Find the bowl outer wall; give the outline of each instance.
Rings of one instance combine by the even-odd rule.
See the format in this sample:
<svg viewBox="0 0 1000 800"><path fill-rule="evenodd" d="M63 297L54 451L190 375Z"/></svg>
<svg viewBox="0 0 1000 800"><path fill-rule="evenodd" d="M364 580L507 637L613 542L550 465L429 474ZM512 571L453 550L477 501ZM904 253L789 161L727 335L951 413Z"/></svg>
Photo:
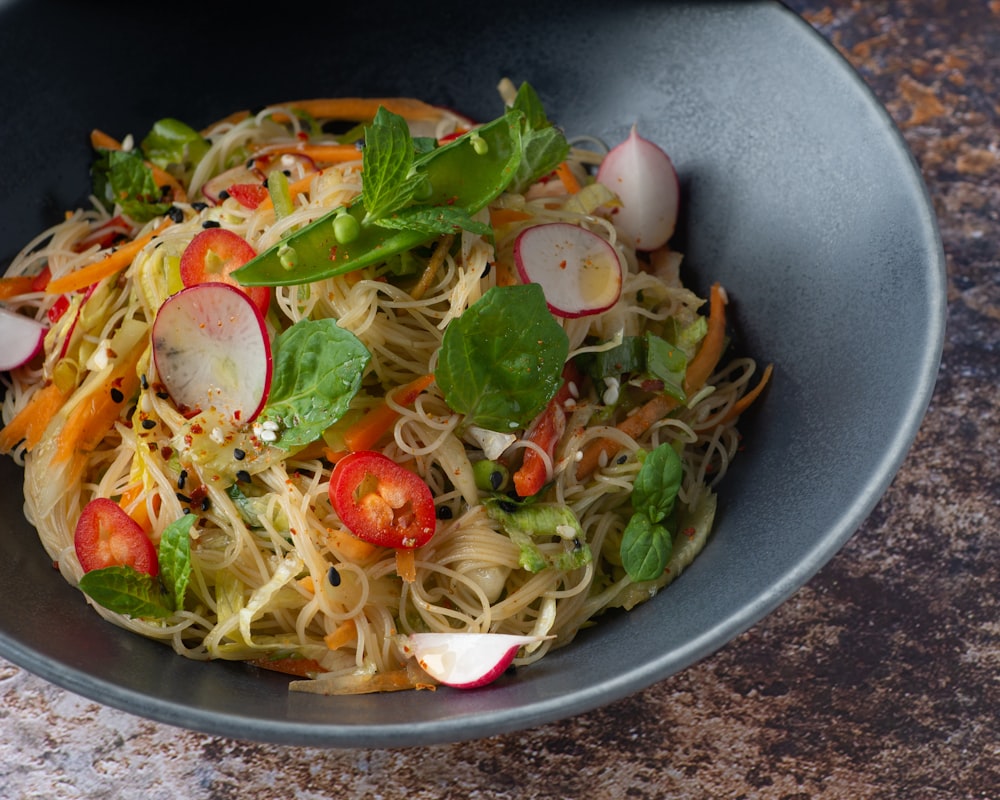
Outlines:
<svg viewBox="0 0 1000 800"><path fill-rule="evenodd" d="M141 136L154 120L171 114L199 127L238 108L319 95L414 95L487 120L500 111L494 88L501 77L530 81L566 133L620 141L633 123L670 153L682 179L684 206L676 242L686 254L685 277L702 294L717 279L727 288L738 347L776 366L773 384L745 422L746 445L721 487L718 528L705 551L675 584L649 603L582 634L572 645L484 690L328 698L286 692L286 678L236 664L192 662L103 622L50 567L34 532L21 516L20 471L8 458L0 463L5 518L0 524L0 584L7 600L0 612L0 654L60 686L111 706L166 723L237 738L325 746L399 746L463 740L516 730L576 714L631 694L700 660L758 621L809 579L855 531L886 489L912 443L933 388L944 335L944 262L933 213L918 170L891 120L848 64L797 16L775 3L510 3L502 10L464 3L444 24L418 4L388 5L375 22L363 7L337 8L339 29L367 33L344 39L319 27L306 9L294 46L274 48L265 20L238 18L224 7L206 6L195 27L187 17L167 19L150 4L25 1L0 4L0 69L5 75L0 100L7 121L0 131L0 171L6 185L0 203L0 266L32 236L87 197L90 129Z"/></svg>

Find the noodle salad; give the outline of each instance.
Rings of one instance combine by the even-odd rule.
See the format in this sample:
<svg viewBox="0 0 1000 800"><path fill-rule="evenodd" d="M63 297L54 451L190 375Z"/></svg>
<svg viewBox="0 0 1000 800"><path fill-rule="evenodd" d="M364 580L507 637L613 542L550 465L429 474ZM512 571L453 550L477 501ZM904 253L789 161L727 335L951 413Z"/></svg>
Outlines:
<svg viewBox="0 0 1000 800"><path fill-rule="evenodd" d="M632 609L671 582L701 550L712 528L718 484L739 447L737 420L767 384L771 369L729 352L723 287L701 298L680 282L681 255L669 246L677 211L677 179L667 155L635 132L612 149L593 139L569 140L548 118L533 88L502 81L502 115L484 125L410 97L313 99L236 113L198 132L177 119L161 119L141 141L93 132L92 201L27 243L0 279L0 327L17 363L4 364L0 450L24 466L24 512L59 571L105 619L192 658L240 660L295 676L290 689L334 694L487 684L510 666L534 663L611 609Z"/></svg>

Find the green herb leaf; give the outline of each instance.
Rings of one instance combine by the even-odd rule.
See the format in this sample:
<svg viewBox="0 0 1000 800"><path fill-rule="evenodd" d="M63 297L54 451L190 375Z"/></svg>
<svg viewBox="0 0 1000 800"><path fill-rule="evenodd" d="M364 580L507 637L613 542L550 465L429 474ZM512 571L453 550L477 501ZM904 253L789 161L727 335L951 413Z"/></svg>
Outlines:
<svg viewBox="0 0 1000 800"><path fill-rule="evenodd" d="M561 385L562 372L569 348L568 337L549 311L541 287L535 284L492 288L447 327L443 337L435 378L449 406L467 417L466 423L505 433L527 425L545 406Z"/></svg>
<svg viewBox="0 0 1000 800"><path fill-rule="evenodd" d="M170 204L161 201L162 191L155 181L151 170L144 162L142 154L136 151L101 150L92 168L92 178L95 194L110 209L117 203L126 215L139 222L144 222L163 214L170 208Z"/></svg>
<svg viewBox="0 0 1000 800"><path fill-rule="evenodd" d="M630 519L623 534L620 550L622 563L630 579L636 582L656 579L662 573L668 562L672 548L672 540L669 531L663 526L653 522L644 514L636 513Z"/></svg>
<svg viewBox="0 0 1000 800"><path fill-rule="evenodd" d="M116 613L138 618L168 618L173 612L162 594L158 581L151 576L126 566L114 566L87 572L80 578L79 587L98 604Z"/></svg>
<svg viewBox="0 0 1000 800"><path fill-rule="evenodd" d="M277 445L285 449L303 446L317 439L323 431L343 415L357 392L370 357L368 350L354 334L339 326L333 318L317 320L301 320L279 336L275 342L272 386L267 405L259 418L261 422L272 421L278 423L280 435Z"/></svg>
<svg viewBox="0 0 1000 800"><path fill-rule="evenodd" d="M683 476L683 467L680 457L669 443L664 443L646 455L634 481L631 502L635 511L647 517L654 523L659 523L672 512Z"/></svg>
<svg viewBox="0 0 1000 800"><path fill-rule="evenodd" d="M561 131L548 120L539 96L530 84L522 83L519 88L512 107L524 114L524 126L522 131L523 151L522 159L511 186L513 191L522 192L529 186L552 171L569 155L570 147Z"/></svg>
<svg viewBox="0 0 1000 800"><path fill-rule="evenodd" d="M187 514L166 527L162 534L158 548L158 559L160 567L160 577L175 610L183 609L185 596L191 573L190 540L190 530L198 518L192 514Z"/></svg>
<svg viewBox="0 0 1000 800"><path fill-rule="evenodd" d="M367 221L379 219L406 206L412 198L418 182L410 177L414 159L414 145L404 118L380 107L371 125L365 127L365 145L363 153L364 199Z"/></svg>
<svg viewBox="0 0 1000 800"><path fill-rule="evenodd" d="M391 229L416 231L430 235L441 235L458 232L463 229L482 235L489 235L493 229L488 224L476 221L464 209L451 206L417 206L395 213L391 216L376 220L376 224Z"/></svg>

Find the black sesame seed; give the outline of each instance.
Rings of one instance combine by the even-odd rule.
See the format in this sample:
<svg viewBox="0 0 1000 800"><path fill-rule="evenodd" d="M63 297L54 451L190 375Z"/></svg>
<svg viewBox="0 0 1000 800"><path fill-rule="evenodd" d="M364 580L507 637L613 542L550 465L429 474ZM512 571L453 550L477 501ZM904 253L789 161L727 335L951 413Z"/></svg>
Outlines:
<svg viewBox="0 0 1000 800"><path fill-rule="evenodd" d="M240 448L235 448L233 452L234 458L237 460L243 460L246 456L245 451Z"/></svg>
<svg viewBox="0 0 1000 800"><path fill-rule="evenodd" d="M191 204L192 209L199 212L207 208L208 204L204 202L198 201Z"/></svg>
<svg viewBox="0 0 1000 800"><path fill-rule="evenodd" d="M147 419L142 420L141 424L144 429L149 430L155 428L157 424L156 420L147 418Z"/></svg>
<svg viewBox="0 0 1000 800"><path fill-rule="evenodd" d="M160 392L156 392L156 397L162 400L164 400L169 399L169 395L167 392L163 391L158 391Z"/></svg>
<svg viewBox="0 0 1000 800"><path fill-rule="evenodd" d="M124 401L124 395L121 390L113 387L110 392L111 399L116 403L120 403Z"/></svg>
<svg viewBox="0 0 1000 800"><path fill-rule="evenodd" d="M436 517L441 520L447 520L453 518L453 512L450 506L441 506L436 509Z"/></svg>
<svg viewBox="0 0 1000 800"><path fill-rule="evenodd" d="M217 228L221 227L221 223L215 220L207 220L202 223L202 227L206 229Z"/></svg>
<svg viewBox="0 0 1000 800"><path fill-rule="evenodd" d="M327 579L330 584L335 587L341 585L341 576L339 572L335 567L331 566L328 571L327 575Z"/></svg>
<svg viewBox="0 0 1000 800"><path fill-rule="evenodd" d="M175 206L171 206L167 211L167 215L174 223L180 223L184 221L184 214L183 210Z"/></svg>
<svg viewBox="0 0 1000 800"><path fill-rule="evenodd" d="M219 198L220 200L224 200L231 196L229 195L231 194L227 190L223 190L219 192Z"/></svg>
<svg viewBox="0 0 1000 800"><path fill-rule="evenodd" d="M175 495L181 502L187 503L191 503L191 498L185 495L180 492L175 493Z"/></svg>
<svg viewBox="0 0 1000 800"><path fill-rule="evenodd" d="M626 463L627 462L629 457L627 454L623 454L617 458L617 464L621 465Z"/></svg>
<svg viewBox="0 0 1000 800"><path fill-rule="evenodd" d="M481 278L486 278L489 274L493 265L488 261L485 266L481 275Z"/></svg>
<svg viewBox="0 0 1000 800"><path fill-rule="evenodd" d="M579 538L575 537L572 541L574 551L578 551L582 550L583 544Z"/></svg>
<svg viewBox="0 0 1000 800"><path fill-rule="evenodd" d="M514 503L506 500L502 500L498 502L498 508L505 513L516 513L518 506Z"/></svg>
<svg viewBox="0 0 1000 800"><path fill-rule="evenodd" d="M504 480L504 474L499 470L493 470L489 477L489 481L492 488L495 491L499 490Z"/></svg>
<svg viewBox="0 0 1000 800"><path fill-rule="evenodd" d="M251 476L249 472L245 470L240 470L236 473L236 477L239 482L245 483L249 483L251 480Z"/></svg>
<svg viewBox="0 0 1000 800"><path fill-rule="evenodd" d="M149 386L148 379L145 373L140 376L140 385L143 390L148 390Z"/></svg>
<svg viewBox="0 0 1000 800"><path fill-rule="evenodd" d="M177 487L179 490L183 490L185 486L186 480L188 476L187 471L182 469L178 477Z"/></svg>
<svg viewBox="0 0 1000 800"><path fill-rule="evenodd" d="M210 500L207 496L202 499L201 504L201 512L207 512L211 505Z"/></svg>

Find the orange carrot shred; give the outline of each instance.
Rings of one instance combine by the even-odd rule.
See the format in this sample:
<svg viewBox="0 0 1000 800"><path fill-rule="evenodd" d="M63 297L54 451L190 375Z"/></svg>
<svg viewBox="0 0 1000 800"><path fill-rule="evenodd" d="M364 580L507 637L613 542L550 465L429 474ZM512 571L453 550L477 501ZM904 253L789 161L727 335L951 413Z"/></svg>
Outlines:
<svg viewBox="0 0 1000 800"><path fill-rule="evenodd" d="M266 148L266 154L289 154L304 155L319 163L330 164L343 163L362 160L362 152L353 144L296 144L290 145L271 147Z"/></svg>
<svg viewBox="0 0 1000 800"><path fill-rule="evenodd" d="M356 624L353 619L348 619L343 622L332 632L324 636L324 641L330 650L335 650L352 641L356 638L357 632Z"/></svg>
<svg viewBox="0 0 1000 800"><path fill-rule="evenodd" d="M390 429L401 414L384 400L369 411L343 434L344 442L350 450L354 451L371 449ZM392 399L399 405L408 406L415 402L417 398L434 380L433 374L425 374L398 388L392 394Z"/></svg>
<svg viewBox="0 0 1000 800"><path fill-rule="evenodd" d="M46 292L54 294L64 294L82 289L127 267L141 250L155 237L172 223L171 218L165 218L155 229L136 239L120 246L105 256L100 260L84 266L64 276L51 280L46 287Z"/></svg>
<svg viewBox="0 0 1000 800"><path fill-rule="evenodd" d="M37 278L34 276L12 276L8 277L0 277L0 300L7 300L30 292L34 290Z"/></svg>
<svg viewBox="0 0 1000 800"><path fill-rule="evenodd" d="M23 441L27 450L31 451L38 444L48 425L68 397L55 383L50 383L33 395L26 406L14 416L8 424L0 430L0 453L9 454Z"/></svg>
<svg viewBox="0 0 1000 800"><path fill-rule="evenodd" d="M579 181L567 162L563 161L556 167L556 174L569 194L576 194L582 189Z"/></svg>
<svg viewBox="0 0 1000 800"><path fill-rule="evenodd" d="M416 578L416 571L415 554L413 548L397 548L395 552L396 554L396 570L401 579L408 583L413 583Z"/></svg>
<svg viewBox="0 0 1000 800"><path fill-rule="evenodd" d="M761 393L769 381L773 371L773 364L767 364L760 380L754 388L749 391L735 403L724 416L720 419L718 424L727 424L731 422L741 415L757 398Z"/></svg>

